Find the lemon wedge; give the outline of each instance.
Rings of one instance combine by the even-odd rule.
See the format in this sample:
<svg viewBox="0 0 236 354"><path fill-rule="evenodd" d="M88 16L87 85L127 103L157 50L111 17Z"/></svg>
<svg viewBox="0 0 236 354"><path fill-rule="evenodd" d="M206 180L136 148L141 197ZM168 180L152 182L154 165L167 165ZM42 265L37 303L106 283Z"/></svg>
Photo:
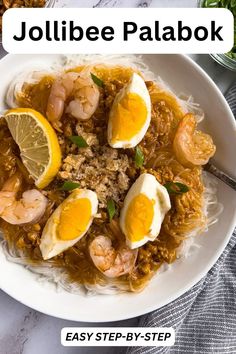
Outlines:
<svg viewBox="0 0 236 354"><path fill-rule="evenodd" d="M56 133L55 132L47 120L38 112L32 109L24 108L15 108L17 109L12 109L6 112L5 116L8 126L13 138L19 147L22 160L25 166L35 181L36 186L41 189L46 187L53 179L56 175L61 165L61 152Z"/></svg>

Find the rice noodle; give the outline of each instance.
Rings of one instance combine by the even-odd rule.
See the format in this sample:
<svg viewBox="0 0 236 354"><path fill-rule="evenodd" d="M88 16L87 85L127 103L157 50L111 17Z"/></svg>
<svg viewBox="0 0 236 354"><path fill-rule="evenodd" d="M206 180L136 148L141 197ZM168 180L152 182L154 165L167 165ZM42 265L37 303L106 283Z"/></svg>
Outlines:
<svg viewBox="0 0 236 354"><path fill-rule="evenodd" d="M177 251L178 251L177 256L179 258L183 257L186 258L192 255L193 252L200 247L196 242L195 244L196 236L201 232L207 232L210 226L218 222L218 216L222 213L223 209L223 205L217 201L217 182L216 178L211 175L207 172L203 170L202 176L205 189L204 191L203 198L204 203L203 204L203 214L206 215L207 221L205 225L204 224L204 229L200 228L200 229L197 228L188 235L182 242L180 246Z"/></svg>
<svg viewBox="0 0 236 354"><path fill-rule="evenodd" d="M59 60L54 63L53 64L50 69L40 68L35 66L17 75L10 84L6 96L6 102L11 109L17 107L16 99L17 95L21 92L24 84L33 84L39 82L44 75L60 75L64 70L81 65L94 65L102 63L105 65L112 65L129 66L142 73L146 80L152 80L164 91L168 92L173 95L182 108L185 113L190 112L194 113L198 123L204 119L204 113L199 104L194 102L192 95L188 95L183 93L177 94L172 90L168 84L161 79L161 77L156 77L153 72L150 71L149 67L145 64L141 55L103 55L99 54L89 55L70 55L66 56L62 55Z"/></svg>
<svg viewBox="0 0 236 354"><path fill-rule="evenodd" d="M15 108L18 106L17 103L17 96L22 92L24 84L33 84L37 83L46 75L52 74L51 72L45 69L38 69L30 68L32 69L23 72L17 75L11 82L8 88L5 99L7 104L10 108ZM55 76L55 71L54 74Z"/></svg>
<svg viewBox="0 0 236 354"><path fill-rule="evenodd" d="M5 255L8 261L24 266L38 276L36 279L44 284L45 283L49 282L55 286L57 290L63 289L74 294L85 294L89 295L100 294L104 294L108 295L121 293L129 290L127 285L121 283L117 280L109 279L109 283L88 285L81 285L75 282L69 281L67 273L60 268L55 267L52 261L43 261L36 265L31 265L32 263L31 259L22 256L16 246L9 247L6 241L2 239L0 244ZM218 221L218 217L223 210L222 204L218 202L216 194L217 180L207 172L203 172L203 179L205 187L204 196L204 202L203 209L207 219L204 229L197 228L193 231L182 241L181 245L178 249L177 258L185 258L189 257L201 247L196 242L196 236L201 232L206 232L210 226L214 224ZM161 272L167 271L172 265L164 263L155 275L156 277Z"/></svg>
<svg viewBox="0 0 236 354"><path fill-rule="evenodd" d="M128 55L124 56L120 55L108 55L104 56L99 54L95 55L74 55L66 56L62 60L62 66L69 69L70 68L77 65L87 65L91 64L91 62L95 65L101 63L101 62L105 65L113 65L130 66L142 73L146 80L151 80L155 82L163 91L168 92L175 97L185 113L190 112L194 113L196 117L196 120L199 124L204 118L204 113L199 104L194 102L192 95L188 95L184 93L176 94L170 87L160 76L156 77L154 73L149 69L148 65L145 64L141 55Z"/></svg>
<svg viewBox="0 0 236 354"><path fill-rule="evenodd" d="M193 97L184 94L176 95L173 91L160 77L156 78L143 61L142 57L132 55L128 56L114 55L105 56L101 55L75 55L73 56L63 56L60 61L55 63L51 69L46 71L39 69L23 73L13 80L9 87L6 98L7 102L10 107L15 107L17 94L22 90L24 83L33 83L37 82L46 74L57 74L66 69L80 65L103 63L105 65L119 65L133 67L136 71L141 71L146 80L151 80L155 82L161 90L167 92L174 97L183 110L183 112L193 112L196 116L199 123L204 117L204 113L198 104L194 102ZM15 244L9 247L6 241L2 239L1 244L2 249L8 261L24 266L35 274L40 282L54 284L58 290L63 289L71 293L88 294L88 295L99 294L114 294L130 290L127 284L116 279L107 279L99 284L81 285L68 279L68 275L65 270L56 266L53 261L46 261L34 262L20 253ZM199 248L195 240L196 235L202 232L206 232L210 226L218 221L218 217L224 208L217 200L216 191L217 193L217 183L216 179L204 171L202 177L205 188L203 196L203 213L206 217L206 221L204 227L197 227L186 236L177 251L177 258L188 257ZM168 270L169 265L163 264L157 273ZM153 168L162 161L157 158L153 164ZM168 162L171 163L171 156Z"/></svg>

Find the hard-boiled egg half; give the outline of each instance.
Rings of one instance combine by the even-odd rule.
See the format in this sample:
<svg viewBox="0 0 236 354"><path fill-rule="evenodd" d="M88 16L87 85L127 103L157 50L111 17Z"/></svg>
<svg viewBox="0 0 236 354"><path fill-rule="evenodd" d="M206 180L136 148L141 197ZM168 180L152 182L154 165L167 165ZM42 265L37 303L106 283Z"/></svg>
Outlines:
<svg viewBox="0 0 236 354"><path fill-rule="evenodd" d="M126 237L126 241L129 247L132 249L140 247L148 241L153 241L158 235L165 215L171 206L169 195L165 187L160 184L152 174L144 173L139 176L126 195L120 217L120 226L123 232Z"/></svg>
<svg viewBox="0 0 236 354"><path fill-rule="evenodd" d="M137 74L134 72L128 84L116 95L110 112L108 124L108 142L111 147L116 148L130 148L136 146L143 138L150 124L151 118L151 101L150 96L143 79Z"/></svg>
<svg viewBox="0 0 236 354"><path fill-rule="evenodd" d="M97 211L98 205L98 201L96 193L90 190L84 189L76 189L59 205L48 220L43 231L41 239L40 248L44 260L49 259L59 254L75 244L77 242L85 235L89 228Z"/></svg>

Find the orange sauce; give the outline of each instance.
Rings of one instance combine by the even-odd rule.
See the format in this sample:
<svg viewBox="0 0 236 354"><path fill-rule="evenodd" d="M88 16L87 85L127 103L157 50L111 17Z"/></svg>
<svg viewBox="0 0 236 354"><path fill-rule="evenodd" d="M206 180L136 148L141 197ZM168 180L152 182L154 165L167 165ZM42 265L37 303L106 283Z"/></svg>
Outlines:
<svg viewBox="0 0 236 354"><path fill-rule="evenodd" d="M174 261L176 257L176 250L187 233L203 222L201 207L203 188L200 168L184 169L173 156L172 142L176 127L181 117L179 108L168 95L160 94L160 90L150 81L147 85L152 99L152 121L148 131L141 144L142 149L145 155L145 165L141 172L153 173L159 182L163 184L167 181L172 181L180 172L182 177L192 189L184 195L172 196L172 208L164 220L159 237L153 242L148 243L140 248L136 268L132 275L120 277L119 281L124 283L130 290L140 290L164 261L169 263ZM116 243L123 239L116 219L111 225L104 209L102 219L95 219L88 233L76 245L49 261L53 266L63 268L67 272L69 281L81 284L104 284L107 280L94 266L88 253L89 242L98 234L106 234ZM0 218L0 226L9 245L15 248L22 255L28 258L28 263L37 265L43 262L39 247L41 234L45 224L55 208L59 205L69 193L57 190L62 182L58 176L47 189L49 203L46 213L40 221L33 225L16 226L8 224ZM86 132L95 134L103 146L107 144L106 132L108 115L113 101L117 93L129 80L133 72L132 68L118 67L106 67L102 65L96 65L91 71L104 82L104 87L100 89L100 99L99 106L93 117L88 121L81 122ZM23 94L19 95L18 102L20 106L33 108L45 115L48 98L54 78L46 75L38 84L30 85L25 85ZM18 169L17 160L19 156L16 145L12 139L5 123L0 128L1 147L0 154L0 188L13 170ZM76 134L75 127L77 122L65 114L62 118L62 133L57 135L62 139L61 146L64 159L68 155L68 150L66 136ZM132 167L130 171L130 185L140 171ZM30 181L25 178L24 190L31 188ZM134 156L134 149L123 151L129 156ZM84 68L81 66L70 70L79 72ZM76 150L71 152L76 154Z"/></svg>

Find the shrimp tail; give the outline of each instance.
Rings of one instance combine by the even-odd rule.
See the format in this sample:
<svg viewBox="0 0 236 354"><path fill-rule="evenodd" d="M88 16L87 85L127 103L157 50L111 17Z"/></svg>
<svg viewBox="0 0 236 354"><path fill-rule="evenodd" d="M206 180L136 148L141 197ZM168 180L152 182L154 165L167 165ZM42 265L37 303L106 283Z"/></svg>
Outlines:
<svg viewBox="0 0 236 354"><path fill-rule="evenodd" d="M63 130L61 128L62 124L59 122L55 122L51 124L54 129L60 133L63 133Z"/></svg>

